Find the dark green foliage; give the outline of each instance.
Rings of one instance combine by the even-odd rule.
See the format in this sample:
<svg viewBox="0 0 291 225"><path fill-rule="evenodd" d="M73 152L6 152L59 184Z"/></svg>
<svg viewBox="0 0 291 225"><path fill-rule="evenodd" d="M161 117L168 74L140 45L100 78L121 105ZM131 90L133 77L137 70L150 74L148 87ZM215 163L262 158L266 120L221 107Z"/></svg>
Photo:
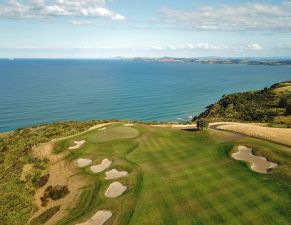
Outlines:
<svg viewBox="0 0 291 225"><path fill-rule="evenodd" d="M209 124L207 120L205 119L199 119L197 122L197 127L198 129L203 131L204 130L208 129Z"/></svg>
<svg viewBox="0 0 291 225"><path fill-rule="evenodd" d="M63 185L57 185L53 187L51 186L50 186L45 190L48 191L49 195L49 197L53 200L57 200L62 198L69 193L69 190L67 186L65 185L61 186Z"/></svg>
<svg viewBox="0 0 291 225"><path fill-rule="evenodd" d="M42 203L42 206L46 206L48 202L49 198L50 198L55 201L62 198L68 194L69 192L69 190L67 186L65 185L58 185L54 186L48 186L45 190L42 197L40 198Z"/></svg>
<svg viewBox="0 0 291 225"><path fill-rule="evenodd" d="M60 210L61 206L59 205L54 207L53 207L47 210L31 221L30 225L41 225L45 223Z"/></svg>
<svg viewBox="0 0 291 225"><path fill-rule="evenodd" d="M207 110L199 115L198 118L207 118L212 121L236 121L259 122L272 122L276 116L280 116L283 112L277 107L285 108L291 96L284 94L279 94L274 91L274 88L280 86L278 83L270 88L266 88L260 91L237 93L231 94L223 96L221 100L207 108Z"/></svg>
<svg viewBox="0 0 291 225"><path fill-rule="evenodd" d="M41 176L35 183L35 187L38 188L42 187L47 184L47 183L49 179L49 174L48 174Z"/></svg>
<svg viewBox="0 0 291 225"><path fill-rule="evenodd" d="M286 108L286 113L287 115L291 115L291 104L289 104Z"/></svg>
<svg viewBox="0 0 291 225"><path fill-rule="evenodd" d="M280 108L286 108L288 104L288 101L286 97L284 96L280 98L279 105Z"/></svg>

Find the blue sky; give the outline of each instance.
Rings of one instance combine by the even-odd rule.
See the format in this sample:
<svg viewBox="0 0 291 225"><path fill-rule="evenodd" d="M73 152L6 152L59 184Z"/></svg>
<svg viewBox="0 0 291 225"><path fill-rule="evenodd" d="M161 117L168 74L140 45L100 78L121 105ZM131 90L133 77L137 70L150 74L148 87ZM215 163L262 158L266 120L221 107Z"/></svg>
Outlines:
<svg viewBox="0 0 291 225"><path fill-rule="evenodd" d="M49 58L99 58L119 56L130 57L140 56L157 57L165 56L188 57L213 56L230 57L291 57L291 1L241 1L217 0L213 1L207 0L202 1L150 0L0 0L0 57Z"/></svg>

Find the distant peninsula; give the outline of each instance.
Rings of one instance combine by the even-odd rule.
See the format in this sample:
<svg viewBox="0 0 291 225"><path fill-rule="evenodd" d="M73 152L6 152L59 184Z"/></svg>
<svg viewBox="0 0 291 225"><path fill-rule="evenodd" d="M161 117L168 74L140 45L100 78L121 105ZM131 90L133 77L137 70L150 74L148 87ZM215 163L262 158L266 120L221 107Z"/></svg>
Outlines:
<svg viewBox="0 0 291 225"><path fill-rule="evenodd" d="M131 61L136 61L157 62L163 62L168 63L166 62L179 63L191 63L212 64L239 64L254 65L258 65L279 66L291 66L291 59L287 58L275 58L277 59L269 58L224 58L212 57L192 58L166 57L156 58L140 57L137 57L133 58L124 58L124 60Z"/></svg>

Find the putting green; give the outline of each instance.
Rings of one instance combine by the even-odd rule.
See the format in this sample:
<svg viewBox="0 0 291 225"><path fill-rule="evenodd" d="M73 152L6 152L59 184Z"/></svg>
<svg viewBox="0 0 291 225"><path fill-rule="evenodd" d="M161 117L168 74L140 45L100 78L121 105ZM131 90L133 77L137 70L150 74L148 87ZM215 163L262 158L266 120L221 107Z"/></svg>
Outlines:
<svg viewBox="0 0 291 225"><path fill-rule="evenodd" d="M232 135L221 131L191 132L168 128L144 126L136 126L137 130L129 127L113 126L107 129L106 137L99 131L90 132L81 136L89 142L77 151L72 153L68 159L72 160L78 157L89 158L93 160L108 157L113 161L110 169L124 170L128 172L128 176L115 179L128 188L123 195L115 199L106 198L104 194L112 181L105 179L106 173L92 174L89 169L79 169L80 174L91 181L82 191L79 199L72 208L68 209L69 214L58 224L62 225L74 224L86 221L100 210L105 209L113 212L110 224L153 225L168 225L181 224L185 225L200 224L256 224L290 224L291 192L290 182L291 160L291 152L290 148L261 140L250 138L245 138L240 140L232 140ZM240 144L249 146L254 149L258 149L267 154L274 160L282 164L267 174L259 174L250 170L246 164L230 157L231 149ZM130 138L117 140L121 138Z"/></svg>
<svg viewBox="0 0 291 225"><path fill-rule="evenodd" d="M139 131L137 129L130 127L121 126L118 126L114 127L109 127L105 129L102 129L96 130L90 133L87 137L89 141L98 142L106 142L114 140L132 138L136 137L139 135Z"/></svg>

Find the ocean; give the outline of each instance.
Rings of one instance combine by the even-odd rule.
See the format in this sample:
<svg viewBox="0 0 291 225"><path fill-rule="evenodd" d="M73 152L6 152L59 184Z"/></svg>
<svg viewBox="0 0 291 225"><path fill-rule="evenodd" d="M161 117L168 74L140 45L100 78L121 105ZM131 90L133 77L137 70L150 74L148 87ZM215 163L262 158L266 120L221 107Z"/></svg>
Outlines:
<svg viewBox="0 0 291 225"><path fill-rule="evenodd" d="M22 127L57 121L103 119L122 119L152 121L177 121L189 119L203 111L205 107L220 99L221 95L237 92L260 89L280 81L291 80L291 67L231 64L232 65L189 63L170 63L116 60L96 60L26 59L6 60L2 59L0 63L0 131L7 131Z"/></svg>

